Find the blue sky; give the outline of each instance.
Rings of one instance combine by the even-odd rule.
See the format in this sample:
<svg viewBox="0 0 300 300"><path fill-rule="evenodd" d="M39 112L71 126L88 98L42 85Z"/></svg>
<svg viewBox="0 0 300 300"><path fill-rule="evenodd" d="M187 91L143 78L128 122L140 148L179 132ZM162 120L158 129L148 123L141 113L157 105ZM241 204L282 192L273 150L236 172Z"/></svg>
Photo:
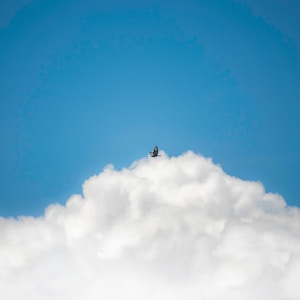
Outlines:
<svg viewBox="0 0 300 300"><path fill-rule="evenodd" d="M229 174L243 179L261 181L267 190L281 194L289 205L299 205L300 167L299 153L300 73L300 5L298 1L235 0L173 1L26 1L0 1L0 133L1 137L0 158L0 177L1 187L0 216L41 215L46 206L54 202L64 203L71 194L81 192L81 185L88 177L99 172L109 163L121 168L145 156L156 144L171 156L190 150L211 158Z"/></svg>

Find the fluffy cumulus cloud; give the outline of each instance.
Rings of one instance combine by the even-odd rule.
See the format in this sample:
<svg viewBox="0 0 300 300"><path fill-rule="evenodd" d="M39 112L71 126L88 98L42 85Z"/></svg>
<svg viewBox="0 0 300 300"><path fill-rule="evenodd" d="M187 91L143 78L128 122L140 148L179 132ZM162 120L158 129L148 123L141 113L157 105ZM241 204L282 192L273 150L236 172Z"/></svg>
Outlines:
<svg viewBox="0 0 300 300"><path fill-rule="evenodd" d="M210 160L192 152L188 152L180 156L170 158L163 153L160 157L143 159L122 170L116 170L111 166L106 167L103 172L88 179L83 185L83 195L73 195L64 205L54 204L47 208L41 218L23 217L16 219L0 219L0 293L2 299L107 299L150 299L162 300L197 299L228 299L232 300L257 299L287 300L300 299L299 279L300 275L300 210L286 205L281 196L265 192L261 183L245 181L228 175Z"/></svg>

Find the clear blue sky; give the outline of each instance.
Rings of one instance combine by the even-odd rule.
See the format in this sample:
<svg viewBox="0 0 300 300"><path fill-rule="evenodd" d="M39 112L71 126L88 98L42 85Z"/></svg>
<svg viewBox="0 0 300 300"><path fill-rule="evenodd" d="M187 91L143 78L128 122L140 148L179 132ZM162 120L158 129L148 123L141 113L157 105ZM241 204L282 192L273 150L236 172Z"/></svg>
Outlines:
<svg viewBox="0 0 300 300"><path fill-rule="evenodd" d="M281 194L289 205L300 205L300 30L300 2L296 0L269 0L137 1L92 1L17 0L13 1L0 1L0 181L1 187L0 216L41 215L46 206L54 202L64 203L71 194L81 192L81 185L88 177L101 171L105 165L112 163L117 168L127 167L132 161L145 157L155 144L172 156L190 150L210 157L229 174L247 180L262 181L267 191Z"/></svg>

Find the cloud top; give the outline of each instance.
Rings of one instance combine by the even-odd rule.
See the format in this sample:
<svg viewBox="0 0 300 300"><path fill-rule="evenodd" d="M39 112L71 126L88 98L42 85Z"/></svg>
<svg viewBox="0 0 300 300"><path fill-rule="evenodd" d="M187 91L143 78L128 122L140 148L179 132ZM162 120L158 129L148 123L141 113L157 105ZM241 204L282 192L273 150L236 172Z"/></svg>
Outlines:
<svg viewBox="0 0 300 300"><path fill-rule="evenodd" d="M261 183L245 181L228 175L210 160L192 152L170 158L163 151L160 157L142 159L121 170L108 166L99 174L84 181L82 195L74 195L63 205L53 204L46 209L44 216L39 218L23 217L16 219L0 219L0 293L6 299L101 299L221 299L300 299L298 280L300 276L300 212L298 208L288 207L282 197L276 194L266 193Z"/></svg>

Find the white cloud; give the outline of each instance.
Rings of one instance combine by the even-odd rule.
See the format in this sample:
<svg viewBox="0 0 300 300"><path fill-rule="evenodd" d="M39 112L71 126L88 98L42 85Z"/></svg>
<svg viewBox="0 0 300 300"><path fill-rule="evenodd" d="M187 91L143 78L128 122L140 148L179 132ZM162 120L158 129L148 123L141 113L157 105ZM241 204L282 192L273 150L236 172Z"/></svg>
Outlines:
<svg viewBox="0 0 300 300"><path fill-rule="evenodd" d="M131 299L154 299L158 300L197 299L250 299L295 300L300 298L298 283L300 276L300 209L287 206L281 196L264 192L263 184L242 180L229 176L210 160L189 151L182 156L169 158L163 152L161 157L144 159L136 162L129 168L118 171L109 165L102 173L89 179L83 184L83 195L73 195L64 206L54 204L47 208L42 218L21 217L17 219L0 219L0 294L3 299Z"/></svg>

